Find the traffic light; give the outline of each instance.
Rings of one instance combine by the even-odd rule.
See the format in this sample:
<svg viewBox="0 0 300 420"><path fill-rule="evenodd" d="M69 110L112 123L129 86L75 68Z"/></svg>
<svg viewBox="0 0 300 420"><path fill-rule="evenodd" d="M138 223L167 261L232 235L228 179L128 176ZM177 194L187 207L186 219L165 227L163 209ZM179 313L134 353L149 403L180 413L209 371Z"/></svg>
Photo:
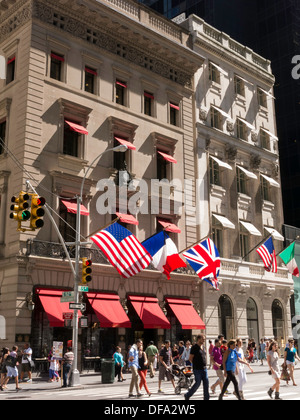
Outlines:
<svg viewBox="0 0 300 420"><path fill-rule="evenodd" d="M41 197L36 194L32 194L31 205L30 226L30 228L33 230L42 228L44 226L44 222L42 219L45 213L45 211L43 208L46 202L45 198Z"/></svg>
<svg viewBox="0 0 300 420"><path fill-rule="evenodd" d="M86 258L82 258L82 284L85 284L91 281L92 280L92 276L91 275L92 271L91 264L92 266L92 261Z"/></svg>
<svg viewBox="0 0 300 420"><path fill-rule="evenodd" d="M29 210L26 210L29 208L28 199L29 201L29 196L26 192L22 191L21 190L18 197L14 196L11 198L11 202L15 204L11 205L10 209L13 213L10 213L10 218L15 220L18 221L19 227L20 228L21 227L21 223L22 221L26 221L30 219L31 214Z"/></svg>

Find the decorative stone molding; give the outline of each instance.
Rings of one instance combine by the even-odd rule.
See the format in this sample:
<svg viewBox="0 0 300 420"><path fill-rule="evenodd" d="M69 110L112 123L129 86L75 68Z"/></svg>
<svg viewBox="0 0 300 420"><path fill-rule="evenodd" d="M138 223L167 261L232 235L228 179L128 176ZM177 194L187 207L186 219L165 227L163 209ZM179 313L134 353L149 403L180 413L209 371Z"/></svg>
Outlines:
<svg viewBox="0 0 300 420"><path fill-rule="evenodd" d="M251 138L252 142L257 143L258 141L258 133L254 131L251 131Z"/></svg>
<svg viewBox="0 0 300 420"><path fill-rule="evenodd" d="M255 154L251 154L250 159L250 165L252 169L257 170L258 170L261 164L261 158L260 156Z"/></svg>
<svg viewBox="0 0 300 420"><path fill-rule="evenodd" d="M234 135L234 122L230 120L227 120L226 123L226 130L232 135Z"/></svg>
<svg viewBox="0 0 300 420"><path fill-rule="evenodd" d="M206 122L207 120L208 114L208 110L205 108L200 108L199 113L199 117L201 121Z"/></svg>
<svg viewBox="0 0 300 420"><path fill-rule="evenodd" d="M237 148L233 146L227 145L226 148L226 155L228 159L229 160L234 161L236 159L237 153Z"/></svg>

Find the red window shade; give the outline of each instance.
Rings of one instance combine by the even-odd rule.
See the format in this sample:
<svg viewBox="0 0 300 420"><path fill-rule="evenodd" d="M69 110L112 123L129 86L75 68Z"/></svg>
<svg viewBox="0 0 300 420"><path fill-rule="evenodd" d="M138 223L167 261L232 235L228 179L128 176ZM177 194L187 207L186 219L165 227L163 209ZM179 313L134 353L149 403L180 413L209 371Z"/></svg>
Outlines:
<svg viewBox="0 0 300 420"><path fill-rule="evenodd" d="M68 200L61 200L62 202L66 207L68 212L70 213L77 214L77 202L74 200L66 201ZM89 212L86 208L86 207L81 204L80 207L80 214L85 216L89 216Z"/></svg>
<svg viewBox="0 0 300 420"><path fill-rule="evenodd" d="M77 132L81 134L86 134L87 136L88 132L85 127L82 126L78 124L65 120L65 123L67 123L71 130Z"/></svg>
<svg viewBox="0 0 300 420"><path fill-rule="evenodd" d="M7 61L7 65L8 65L15 61L15 56L11 58Z"/></svg>
<svg viewBox="0 0 300 420"><path fill-rule="evenodd" d="M177 105L173 103L170 102L170 108L172 108L179 111L180 109L179 105Z"/></svg>
<svg viewBox="0 0 300 420"><path fill-rule="evenodd" d="M124 88L127 88L127 84L124 82L118 81L117 79L116 84Z"/></svg>
<svg viewBox="0 0 300 420"><path fill-rule="evenodd" d="M131 215L119 213L120 212L116 212L116 214L120 219L121 222L128 224L138 225L139 223L135 217Z"/></svg>
<svg viewBox="0 0 300 420"><path fill-rule="evenodd" d="M64 62L64 57L53 53L51 53L51 58L55 59L59 61Z"/></svg>
<svg viewBox="0 0 300 420"><path fill-rule="evenodd" d="M166 220L160 219L156 220L163 226L165 231L167 231L175 233L181 233L181 230L174 224Z"/></svg>
<svg viewBox="0 0 300 420"><path fill-rule="evenodd" d="M93 309L100 323L100 328L131 328L131 323L120 302L118 295L113 294L91 293L87 293L87 298Z"/></svg>
<svg viewBox="0 0 300 420"><path fill-rule="evenodd" d="M121 144L125 145L129 148L127 149L136 150L136 147L130 142L124 139L117 137L115 137L115 141L116 140Z"/></svg>
<svg viewBox="0 0 300 420"><path fill-rule="evenodd" d="M154 96L150 93L146 92L144 92L144 96L153 100L154 100Z"/></svg>
<svg viewBox="0 0 300 420"><path fill-rule="evenodd" d="M138 296L128 296L128 298L132 304L136 312L143 323L145 329L169 329L171 328L170 324L168 320L164 314L158 303L158 299L154 297Z"/></svg>
<svg viewBox="0 0 300 420"><path fill-rule="evenodd" d="M86 72L95 76L97 76L98 75L96 71L90 68L86 67L85 68L85 72Z"/></svg>
<svg viewBox="0 0 300 420"><path fill-rule="evenodd" d="M173 163L177 163L177 160L171 156L165 153L158 151L159 154L167 161Z"/></svg>
<svg viewBox="0 0 300 420"><path fill-rule="evenodd" d="M169 305L172 311L180 323L183 329L206 329L205 324L198 314L196 310L194 309L193 304L189 299L171 298L166 298L166 301Z"/></svg>

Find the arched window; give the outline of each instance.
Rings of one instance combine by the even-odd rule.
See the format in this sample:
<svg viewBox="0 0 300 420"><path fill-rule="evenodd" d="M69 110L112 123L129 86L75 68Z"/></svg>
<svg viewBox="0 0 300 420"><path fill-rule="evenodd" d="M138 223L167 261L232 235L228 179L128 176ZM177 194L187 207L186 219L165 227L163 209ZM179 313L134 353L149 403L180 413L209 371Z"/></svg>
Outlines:
<svg viewBox="0 0 300 420"><path fill-rule="evenodd" d="M280 342L279 343L283 340L285 336L284 331L284 316L283 307L280 301L276 299L273 302L272 307L272 311L273 329L273 333L276 341Z"/></svg>
<svg viewBox="0 0 300 420"><path fill-rule="evenodd" d="M233 310L231 299L226 295L222 295L219 300L218 311L219 309L219 333L224 335L226 339L230 339L234 337L235 336L234 331L235 331L234 327L234 323Z"/></svg>
<svg viewBox="0 0 300 420"><path fill-rule="evenodd" d="M257 306L254 300L255 299L249 298L247 302L247 319L248 337L255 340L257 346L260 341L259 340L259 330L258 317L258 313Z"/></svg>

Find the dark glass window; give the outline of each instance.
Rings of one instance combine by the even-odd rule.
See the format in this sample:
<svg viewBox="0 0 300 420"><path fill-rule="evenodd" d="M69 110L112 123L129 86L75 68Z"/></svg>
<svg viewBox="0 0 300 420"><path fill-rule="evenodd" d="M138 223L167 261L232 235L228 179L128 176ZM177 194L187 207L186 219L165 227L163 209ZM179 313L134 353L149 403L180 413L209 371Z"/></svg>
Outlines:
<svg viewBox="0 0 300 420"><path fill-rule="evenodd" d="M64 128L63 150L63 154L70 155L70 156L79 157L78 155L79 151L79 147L80 133L77 132L70 129L69 125L65 123Z"/></svg>
<svg viewBox="0 0 300 420"><path fill-rule="evenodd" d="M15 56L8 59L7 64L6 85L12 82L15 78Z"/></svg>
<svg viewBox="0 0 300 420"><path fill-rule="evenodd" d="M85 91L91 93L95 94L95 85L97 74L97 73L94 69L87 67L85 67Z"/></svg>
<svg viewBox="0 0 300 420"><path fill-rule="evenodd" d="M50 77L56 80L61 81L62 79L62 69L64 61L64 57L61 55L51 52L51 56L50 73Z"/></svg>
<svg viewBox="0 0 300 420"><path fill-rule="evenodd" d="M0 121L0 138L1 138L3 142L5 142L6 128L6 121L2 121L1 123ZM4 153L4 149L2 145L0 143L0 154L3 154Z"/></svg>

